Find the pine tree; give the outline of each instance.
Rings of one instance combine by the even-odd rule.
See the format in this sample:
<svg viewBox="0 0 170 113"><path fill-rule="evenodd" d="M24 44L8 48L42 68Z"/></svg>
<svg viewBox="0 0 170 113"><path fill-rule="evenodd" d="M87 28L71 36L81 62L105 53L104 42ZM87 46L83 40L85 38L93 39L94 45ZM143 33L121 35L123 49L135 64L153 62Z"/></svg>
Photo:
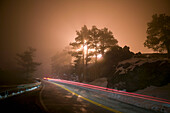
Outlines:
<svg viewBox="0 0 170 113"><path fill-rule="evenodd" d="M159 14L161 15L154 14L152 17L152 21L147 24L148 26L147 31L147 35L148 33L147 39L144 44L145 47L151 48L155 51L157 51L161 52L165 50L167 50L168 54L168 58L170 58L170 16L168 16L164 14Z"/></svg>
<svg viewBox="0 0 170 113"><path fill-rule="evenodd" d="M41 65L41 63L37 62L35 62L33 61L34 53L36 50L36 49L29 47L25 52L20 54L18 52L17 54L17 58L16 59L18 64L21 68L21 70L25 73L27 77L31 77L32 73L36 71L37 66Z"/></svg>
<svg viewBox="0 0 170 113"><path fill-rule="evenodd" d="M100 51L102 55L103 57L105 53L107 49L108 49L114 46L119 42L114 38L113 33L106 28L103 29L101 29L100 32L100 39L99 37L100 45Z"/></svg>
<svg viewBox="0 0 170 113"><path fill-rule="evenodd" d="M95 50L93 51L95 52L91 53L95 55L95 63L97 63L97 57L99 53L100 50L99 45L99 39L100 33L99 35L100 30L95 26L92 26L92 29L90 31L90 35L91 39L92 39L90 48Z"/></svg>
<svg viewBox="0 0 170 113"><path fill-rule="evenodd" d="M83 73L83 77L85 80L86 76L87 67L89 60L90 62L89 53L89 48L91 40L90 36L89 35L89 30L88 30L86 25L84 25L81 29L80 31L76 31L77 35L76 39L75 37L75 42L69 44L72 46L72 51L69 53L77 59L73 62L75 62L75 66L80 65L82 65L83 69L82 68Z"/></svg>

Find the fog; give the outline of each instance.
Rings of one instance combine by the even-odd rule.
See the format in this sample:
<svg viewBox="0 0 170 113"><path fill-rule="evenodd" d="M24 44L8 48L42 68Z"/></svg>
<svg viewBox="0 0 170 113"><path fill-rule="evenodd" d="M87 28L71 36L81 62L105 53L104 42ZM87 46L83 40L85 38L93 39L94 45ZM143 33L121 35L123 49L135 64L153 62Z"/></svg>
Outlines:
<svg viewBox="0 0 170 113"><path fill-rule="evenodd" d="M98 28L102 28L106 27L113 32L114 37L118 40L118 44L122 46L126 45L129 46L131 51L136 52L148 53L153 51L148 49L143 46L146 36L147 22L151 21L152 14L159 13L157 14L163 13L170 14L170 2L167 0L54 0L14 0L1 0L0 3L0 62L0 68L12 68L15 64L15 57L16 53L22 52L28 47L32 47L37 49L36 56L36 60L43 63L42 64L37 73L43 75L50 74L50 58L58 52L63 50L71 42L73 42L76 35L76 30L80 30L83 25L87 25L90 29L92 25L96 25Z"/></svg>

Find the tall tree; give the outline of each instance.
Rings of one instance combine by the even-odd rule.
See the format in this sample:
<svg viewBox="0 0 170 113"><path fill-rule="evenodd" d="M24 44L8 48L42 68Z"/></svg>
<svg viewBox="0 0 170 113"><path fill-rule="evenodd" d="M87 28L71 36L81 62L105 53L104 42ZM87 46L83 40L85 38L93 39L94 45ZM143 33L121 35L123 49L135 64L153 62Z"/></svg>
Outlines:
<svg viewBox="0 0 170 113"><path fill-rule="evenodd" d="M86 64L87 66L88 60L88 54L89 46L91 39L89 35L89 31L86 25L84 25L81 29L80 31L76 31L77 33L77 38L76 36L74 44L77 48L77 46L81 46L82 47L83 55L83 64L87 63ZM72 43L71 45L73 45Z"/></svg>
<svg viewBox="0 0 170 113"><path fill-rule="evenodd" d="M70 53L72 57L73 55L75 70L75 74L78 75L80 81L82 81L83 77L81 74L83 73L84 75L83 69L84 71L84 51L83 53L84 49L82 49L82 44L77 42L72 42L74 43L70 43L71 49L71 51L69 51L69 55Z"/></svg>
<svg viewBox="0 0 170 113"><path fill-rule="evenodd" d="M157 51L161 52L165 50L167 50L168 54L168 58L170 58L170 16L168 16L164 14L158 14L160 15L154 14L152 17L152 21L147 23L148 26L147 31L147 38L145 42L144 41L144 46L150 48L151 48L155 51Z"/></svg>
<svg viewBox="0 0 170 113"><path fill-rule="evenodd" d="M17 58L16 59L18 64L21 68L24 73L25 73L27 77L31 76L32 73L36 71L37 66L38 66L42 63L36 62L33 61L34 53L36 50L36 49L30 47L24 52L19 54L18 52L17 54Z"/></svg>
<svg viewBox="0 0 170 113"><path fill-rule="evenodd" d="M71 48L73 48L71 52L70 52L72 56L73 56L77 59L74 60L76 68L76 69L80 69L78 68L81 67L83 68L79 68L83 70L83 77L85 81L87 77L87 66L91 59L93 59L94 54L95 56L95 61L97 65L97 56L100 54L104 55L107 49L108 50L112 47L116 45L118 42L113 36L112 32L110 31L106 28L102 29L99 29L95 26L91 26L93 27L89 30L85 24L81 29L80 31L76 31L77 35L76 39L75 37L75 42L69 44L73 47Z"/></svg>
<svg viewBox="0 0 170 113"><path fill-rule="evenodd" d="M93 55L94 53L95 56L95 63L97 63L97 57L100 51L99 44L100 40L99 42L100 33L99 35L100 30L95 26L92 26L92 29L90 31L90 35L91 39L92 39L90 48L93 49L94 49Z"/></svg>
<svg viewBox="0 0 170 113"><path fill-rule="evenodd" d="M81 29L80 31L76 31L77 35L76 39L75 37L75 42L69 44L72 46L73 50L73 51L70 52L72 56L74 56L76 58L75 63L82 63L81 62L82 60L83 70L83 77L85 78L86 75L84 74L86 73L85 69L87 66L88 62L90 61L89 56L89 48L91 39L89 35L89 31L86 25L84 25ZM76 65L78 64L74 64ZM86 67L85 66L86 63Z"/></svg>
<svg viewBox="0 0 170 113"><path fill-rule="evenodd" d="M106 28L102 29L100 31L100 39L99 37L100 44L100 48L102 56L104 56L105 52L105 50L106 50L114 46L119 42L114 38L113 33Z"/></svg>

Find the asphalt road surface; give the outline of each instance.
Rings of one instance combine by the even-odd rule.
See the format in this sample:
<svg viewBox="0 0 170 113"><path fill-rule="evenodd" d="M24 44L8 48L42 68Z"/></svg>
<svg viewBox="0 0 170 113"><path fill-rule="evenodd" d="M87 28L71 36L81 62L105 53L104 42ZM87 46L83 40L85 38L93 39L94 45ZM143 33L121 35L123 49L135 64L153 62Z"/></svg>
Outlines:
<svg viewBox="0 0 170 113"><path fill-rule="evenodd" d="M42 100L43 100L45 105L50 112L55 113L57 112L55 111L50 111L51 108L50 107L54 106L54 107L58 106L62 106L57 109L61 110L60 112L58 110L57 113L64 113L61 111L66 109L65 113L105 113L145 113L154 113L156 112L152 111L141 108L131 105L116 101L110 99L102 95L87 91L80 89L73 88L72 86L59 84L62 87L60 87L54 82L46 82L44 83L45 87L51 87L49 88L44 88L44 92L42 89L42 93L43 95L47 95L48 94L43 94L43 92L46 93L48 92L48 93L49 97L55 97L50 99L52 100L53 99L61 102L58 103L64 103L59 105L58 105L54 103L52 104L50 104L54 101L49 102L45 100L43 96L42 95ZM68 109L64 107L68 105L69 106ZM51 93L53 92L54 92L54 88L56 92L55 93ZM71 93L75 92L77 95ZM50 91L45 91L48 89ZM51 90L52 92L50 93L49 93ZM72 103L70 106L70 102ZM80 97L83 96L83 98ZM50 98L46 99L49 100L49 99ZM84 98L85 96L85 100ZM65 102L65 106L64 104ZM99 107L98 105L99 103ZM70 91L67 91L68 90ZM61 98L62 97L64 98Z"/></svg>
<svg viewBox="0 0 170 113"><path fill-rule="evenodd" d="M54 84L48 82L44 82L43 85L44 85L43 88L40 93L41 98L40 99L41 102L46 111L50 113L114 113L89 102L85 100L84 100L76 95L75 95L60 87Z"/></svg>
<svg viewBox="0 0 170 113"><path fill-rule="evenodd" d="M0 100L0 107L1 113L9 113L13 112L20 113L114 113L112 112L119 113L153 113L155 112L151 111L123 103L116 101L111 101L111 102L101 95L97 95L92 93L92 92L83 91L79 89L77 89L71 90L73 89L72 87L61 85L60 86L54 83L47 81L42 81L43 86L33 91L7 98L8 99ZM106 105L112 105L112 108L105 106L101 104L98 104L99 101L103 101ZM79 92L84 92L82 96L77 94ZM77 92L76 93L76 94L73 94L72 90L73 91Z"/></svg>

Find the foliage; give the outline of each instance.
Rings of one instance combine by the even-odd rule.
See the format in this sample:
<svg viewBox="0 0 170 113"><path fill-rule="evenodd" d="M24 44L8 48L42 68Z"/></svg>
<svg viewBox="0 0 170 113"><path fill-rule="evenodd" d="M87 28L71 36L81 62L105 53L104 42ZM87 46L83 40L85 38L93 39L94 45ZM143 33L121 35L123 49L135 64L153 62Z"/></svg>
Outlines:
<svg viewBox="0 0 170 113"><path fill-rule="evenodd" d="M109 50L111 47L115 46L118 42L114 37L111 31L110 31L106 28L102 29L98 29L96 26L92 26L91 30L90 28L89 30L85 24L81 29L80 31L76 31L77 35L76 39L75 37L75 42L70 43L72 49L69 53L74 57L75 57L74 63L76 72L80 77L82 76L84 80L87 78L87 73L88 75L87 68L88 64L93 61L91 60L94 59L94 55L95 57L95 63L97 63L97 57L100 53L101 54L104 56L105 52Z"/></svg>
<svg viewBox="0 0 170 113"><path fill-rule="evenodd" d="M72 46L72 50L69 52L74 58L75 56L74 64L75 62L75 70L76 74L78 74L80 79L84 79L85 72L84 70L85 70L84 64L86 64L86 68L89 61L89 53L88 55L89 46L91 39L89 35L89 31L86 25L84 25L81 29L80 31L76 31L77 35L76 39L75 37L75 42L69 44ZM83 71L83 75L82 77L84 78L81 78L80 72L81 74ZM86 46L86 51L85 49Z"/></svg>
<svg viewBox="0 0 170 113"><path fill-rule="evenodd" d="M130 53L129 47L125 46L123 48L119 46L114 46L110 48L110 50L105 53L104 58L97 63L98 64L94 63L89 65L88 68L88 81L92 81L98 78L103 77L110 77L110 74L114 71L116 67L119 62L130 58L135 54L131 52ZM94 76L89 76L92 75Z"/></svg>
<svg viewBox="0 0 170 113"><path fill-rule="evenodd" d="M124 46L123 48L119 46L114 46L107 52L106 53L104 57L104 61L102 71L103 76L109 76L110 74L114 69L119 62L130 58L135 54L128 49L131 49L127 46Z"/></svg>
<svg viewBox="0 0 170 113"><path fill-rule="evenodd" d="M147 35L148 35L146 40L144 44L145 47L151 48L155 51L157 51L161 52L165 50L167 50L169 59L170 57L170 16L168 16L164 14L159 14L161 15L154 14L152 17L152 21L147 24L148 26L147 31Z"/></svg>
<svg viewBox="0 0 170 113"><path fill-rule="evenodd" d="M100 47L99 46L100 40L99 42L100 35L100 31L96 26L92 26L91 30L90 31L90 36L92 39L91 45L90 48L96 50L92 53L95 55L95 63L97 63L97 56L100 52Z"/></svg>
<svg viewBox="0 0 170 113"><path fill-rule="evenodd" d="M118 42L114 37L112 32L110 30L109 32L107 28L103 28L105 29L101 29L100 32L100 39L99 37L100 44L100 48L102 56L104 56L105 52L105 50L107 50L116 45Z"/></svg>
<svg viewBox="0 0 170 113"><path fill-rule="evenodd" d="M36 50L36 49L30 47L24 52L19 54L18 52L17 54L17 58L16 59L18 64L21 68L21 70L28 76L26 77L31 76L32 73L36 71L37 66L38 66L42 63L36 62L33 61L34 53Z"/></svg>

